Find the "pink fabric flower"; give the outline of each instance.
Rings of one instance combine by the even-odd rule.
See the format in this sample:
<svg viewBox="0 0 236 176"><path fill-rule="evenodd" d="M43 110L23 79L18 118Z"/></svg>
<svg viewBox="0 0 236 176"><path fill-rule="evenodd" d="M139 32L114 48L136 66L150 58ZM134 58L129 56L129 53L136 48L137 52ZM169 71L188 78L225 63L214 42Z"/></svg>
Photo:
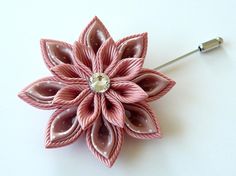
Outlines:
<svg viewBox="0 0 236 176"><path fill-rule="evenodd" d="M160 137L160 128L157 120L153 112L147 102L159 99L165 94L174 86L175 82L158 72L153 70L142 68L147 49L147 33L129 36L118 41L114 42L109 33L101 21L96 16L88 25L82 33L77 41L72 45L59 41L44 39L41 40L41 46L43 57L47 66L53 75L39 80L26 87L19 95L24 101L38 108L45 109L56 109L49 121L46 132L46 148L62 147L76 141L82 133L86 134L87 145L91 151L97 158L111 168L121 149L125 132L132 137L140 139L147 139ZM100 87L93 87L93 83L97 85L96 82L90 82L95 75Z"/></svg>

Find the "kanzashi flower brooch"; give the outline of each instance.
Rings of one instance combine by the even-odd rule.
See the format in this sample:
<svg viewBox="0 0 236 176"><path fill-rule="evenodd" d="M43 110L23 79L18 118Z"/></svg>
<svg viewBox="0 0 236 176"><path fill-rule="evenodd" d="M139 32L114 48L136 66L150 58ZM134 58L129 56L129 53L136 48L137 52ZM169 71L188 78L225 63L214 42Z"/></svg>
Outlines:
<svg viewBox="0 0 236 176"><path fill-rule="evenodd" d="M121 149L125 133L135 138L142 139L150 139L160 137L160 128L155 114L149 106L148 102L156 100L166 94L176 83L161 73L151 69L142 68L147 49L147 33L138 34L126 37L116 42L111 38L109 33L101 21L96 16L88 25L81 34L78 40L73 45L63 42L54 40L42 39L41 44L42 55L47 66L53 75L40 79L26 87L18 96L31 105L41 109L56 109L49 120L46 130L45 144L47 148L53 148L65 146L70 144L78 139L82 133L85 133L88 147L94 155L102 162L111 168Z"/></svg>

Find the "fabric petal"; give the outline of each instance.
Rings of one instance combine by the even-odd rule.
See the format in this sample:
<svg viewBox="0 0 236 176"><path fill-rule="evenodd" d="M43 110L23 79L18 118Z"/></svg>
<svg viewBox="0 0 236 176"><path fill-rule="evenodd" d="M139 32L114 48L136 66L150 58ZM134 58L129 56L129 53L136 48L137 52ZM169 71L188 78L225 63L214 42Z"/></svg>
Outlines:
<svg viewBox="0 0 236 176"><path fill-rule="evenodd" d="M78 105L84 98L86 96L89 94L90 90L89 88L85 88L78 85L69 85L67 86L66 86L57 92L57 93L54 98L53 103L54 104L66 106L71 105Z"/></svg>
<svg viewBox="0 0 236 176"><path fill-rule="evenodd" d="M64 109L60 109L56 110L50 119L46 130L45 144L46 148L53 148L60 147L71 144L73 142L78 139L82 132L82 130L77 120L76 115L77 107L70 107L72 108Z"/></svg>
<svg viewBox="0 0 236 176"><path fill-rule="evenodd" d="M117 63L119 59L118 51L116 46L115 43L111 37L104 42L98 51L96 59L101 61L102 68L102 72L104 72L106 74L110 72L110 70L112 70Z"/></svg>
<svg viewBox="0 0 236 176"><path fill-rule="evenodd" d="M148 94L148 99L147 97L146 101L153 101L158 99L164 95L175 85L175 81L174 81L157 71L149 69L142 69L142 70L139 75L135 78L134 77L133 82L135 82L137 84Z"/></svg>
<svg viewBox="0 0 236 176"><path fill-rule="evenodd" d="M75 44L73 46L73 51L75 55L75 61L78 66L85 66L89 68L91 72L92 68L92 63L93 63L95 59L95 55L92 49L83 44L79 43L80 42L75 42Z"/></svg>
<svg viewBox="0 0 236 176"><path fill-rule="evenodd" d="M91 22L88 25L82 33L79 39L80 43L84 44L92 48L95 54L96 54L98 50L102 44L103 43L110 37L110 35L103 23L95 16Z"/></svg>
<svg viewBox="0 0 236 176"><path fill-rule="evenodd" d="M58 91L65 86L63 83L59 82L57 78L55 77L48 77L41 79L34 82L21 91L18 95L21 99L33 106L42 109L54 109L58 106L52 103L55 96Z"/></svg>
<svg viewBox="0 0 236 176"><path fill-rule="evenodd" d="M118 62L118 63L112 71L108 74L111 79L115 82L116 81L124 81L133 79L136 75L137 76L141 69L143 65L144 60L141 58L128 58L123 60L122 60Z"/></svg>
<svg viewBox="0 0 236 176"><path fill-rule="evenodd" d="M146 99L148 96L138 85L130 81L124 81L122 82L116 82L111 84L111 89L107 92L110 92L112 95L113 96L123 103L133 103L141 101Z"/></svg>
<svg viewBox="0 0 236 176"><path fill-rule="evenodd" d="M143 33L141 34L129 36L120 40L116 43L118 48L121 55L121 59L128 58L145 58L147 50L147 44L148 42L147 33Z"/></svg>
<svg viewBox="0 0 236 176"><path fill-rule="evenodd" d="M124 121L125 117L124 108L120 101L116 99L107 93L101 96L101 101L102 113L105 119L112 124L119 127L124 127Z"/></svg>
<svg viewBox="0 0 236 176"><path fill-rule="evenodd" d="M86 131L86 138L88 147L97 159L98 159L102 162L109 167L110 167L114 164L121 149L121 147L123 143L124 137L124 133L122 128L117 127L113 126L107 122L101 117L96 120L96 121L94 125Z"/></svg>
<svg viewBox="0 0 236 176"><path fill-rule="evenodd" d="M161 137L159 124L156 118L154 113L151 109L149 105L144 101L143 102L132 104L124 104L125 112L126 115L125 128L126 133L135 138L142 139L148 139Z"/></svg>
<svg viewBox="0 0 236 176"><path fill-rule="evenodd" d="M74 62L72 50L72 46L69 44L64 42L53 40L45 39L41 39L40 44L43 57L45 62L49 69L51 69L50 68L63 63L68 64L74 64Z"/></svg>
<svg viewBox="0 0 236 176"><path fill-rule="evenodd" d="M86 85L87 83L86 79L89 77L89 74L87 74L80 70L75 66L67 64L61 64L52 68L51 67L51 72L56 76L63 82L67 83L68 84L75 84Z"/></svg>
<svg viewBox="0 0 236 176"><path fill-rule="evenodd" d="M101 110L100 104L101 100L100 95L92 93L90 93L87 97L86 96L80 104L77 111L77 117L82 128L83 129L85 130L86 129L90 126L91 126L93 122L97 119L100 114Z"/></svg>

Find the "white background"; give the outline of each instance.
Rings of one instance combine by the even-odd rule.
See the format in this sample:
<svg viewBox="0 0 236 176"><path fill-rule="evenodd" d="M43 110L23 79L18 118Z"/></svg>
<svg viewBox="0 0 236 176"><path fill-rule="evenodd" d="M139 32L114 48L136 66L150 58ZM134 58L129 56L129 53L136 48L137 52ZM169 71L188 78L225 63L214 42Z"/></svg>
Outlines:
<svg viewBox="0 0 236 176"><path fill-rule="evenodd" d="M236 176L236 56L236 0L187 0L169 1L165 0L141 1L131 1L125 0L109 1L95 0L54 1L44 0L36 1L28 0L14 1L10 0L0 1L0 57L1 61L0 74L1 78L0 91L0 175L5 176L21 175L28 176L63 176L94 175L111 176L132 175L139 176L143 175L180 176ZM44 150L44 130L52 111L44 111L33 108L19 99L16 94L32 81L50 74L44 64L40 51L39 42L40 38L48 38L66 41L72 43L77 39L80 33L95 14L104 22L114 39L118 40L124 36L147 31L149 35L149 43L148 54L146 58L145 67L152 68L186 52L196 47L199 43L217 36L222 36L225 42L223 47L207 54L196 54L161 71L178 83L166 96L151 104L160 119L163 136L161 140L142 141L126 137L122 150L114 166L110 169L97 161L87 148L83 136L79 141L68 147L52 150Z"/></svg>

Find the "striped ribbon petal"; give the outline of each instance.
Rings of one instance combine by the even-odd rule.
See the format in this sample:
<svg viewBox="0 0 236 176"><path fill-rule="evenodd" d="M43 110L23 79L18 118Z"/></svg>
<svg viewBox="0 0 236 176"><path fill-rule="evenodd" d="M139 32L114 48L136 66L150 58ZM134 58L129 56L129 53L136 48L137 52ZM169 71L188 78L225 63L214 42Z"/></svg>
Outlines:
<svg viewBox="0 0 236 176"><path fill-rule="evenodd" d="M119 61L112 71L109 73L108 74L111 79L112 77L112 81L116 82L117 81L127 81L132 79L136 76L137 76L141 69L143 65L144 59L142 58L129 58Z"/></svg>
<svg viewBox="0 0 236 176"><path fill-rule="evenodd" d="M51 67L51 72L56 76L63 82L67 83L68 84L75 84L86 85L87 83L86 79L89 77L89 73L86 73L81 70L76 66L68 64L61 64L56 66L52 68Z"/></svg>
<svg viewBox="0 0 236 176"><path fill-rule="evenodd" d="M57 105L53 104L53 101L56 94L59 90L65 86L63 83L59 82L57 78L55 77L48 77L41 79L34 82L22 90L18 95L21 99L33 106L42 109L54 109L58 107Z"/></svg>
<svg viewBox="0 0 236 176"><path fill-rule="evenodd" d="M143 34L139 34L126 37L118 41L116 44L119 50L120 55L121 55L120 59L131 58L145 58L147 50L148 40L147 33L141 33Z"/></svg>
<svg viewBox="0 0 236 176"><path fill-rule="evenodd" d="M98 51L96 59L101 61L100 64L101 62L102 71L106 74L110 72L114 67L117 63L119 59L118 51L114 41L111 37L105 41L102 45Z"/></svg>
<svg viewBox="0 0 236 176"><path fill-rule="evenodd" d="M101 96L101 101L102 113L105 119L112 124L119 127L124 127L124 121L125 117L124 108L121 102L117 99L113 97L109 93L105 93L107 94Z"/></svg>
<svg viewBox="0 0 236 176"><path fill-rule="evenodd" d="M83 131L82 130L78 122L76 117L77 107L75 106L76 107L71 107L67 109L66 108L60 109L54 112L49 121L47 127L46 131L45 144L46 148L53 148L60 147L71 144L72 143L79 138L79 137Z"/></svg>
<svg viewBox="0 0 236 176"><path fill-rule="evenodd" d="M124 81L122 82L118 82L112 83L111 88L108 92L114 97L116 98L123 103L133 103L141 101L146 99L149 96L143 90L142 88L141 88L136 84L130 81Z"/></svg>
<svg viewBox="0 0 236 176"><path fill-rule="evenodd" d="M113 126L101 117L99 117L94 125L86 131L86 138L88 147L93 154L98 159L109 167L111 167L114 163L115 162L120 151L122 146L124 137L124 133L123 129L115 126Z"/></svg>
<svg viewBox="0 0 236 176"><path fill-rule="evenodd" d="M77 85L69 85L67 86L66 86L57 92L57 93L54 98L53 103L61 106L65 106L78 105L90 92L89 88L84 87Z"/></svg>
<svg viewBox="0 0 236 176"><path fill-rule="evenodd" d="M92 71L92 65L95 59L95 54L92 49L85 45L78 42L75 42L73 46L73 50L75 61L77 66L81 67L88 67L89 70ZM84 68L80 68L82 69Z"/></svg>
<svg viewBox="0 0 236 176"><path fill-rule="evenodd" d="M66 64L74 64L74 60L72 50L72 46L69 44L65 42L53 40L47 39L41 39L40 44L43 57L46 64L49 69L55 66L63 63Z"/></svg>
<svg viewBox="0 0 236 176"><path fill-rule="evenodd" d="M94 53L96 54L100 47L110 36L110 35L103 23L95 16L92 20L84 30L81 34L79 38L79 42L93 49Z"/></svg>
<svg viewBox="0 0 236 176"><path fill-rule="evenodd" d="M157 71L149 69L142 69L142 70L132 81L136 83L138 85L148 94L148 99L147 97L146 101L153 101L158 99L165 95L175 84L175 81L172 80L166 76Z"/></svg>
<svg viewBox="0 0 236 176"><path fill-rule="evenodd" d="M124 104L125 111L126 117L125 124L125 128L126 133L135 138L142 139L146 139L157 138L161 137L159 124L156 118L155 114L150 107L145 101L141 102L132 104Z"/></svg>
<svg viewBox="0 0 236 176"><path fill-rule="evenodd" d="M101 99L100 95L92 93L91 93L83 99L78 108L77 113L77 117L80 124L82 128L83 129L85 130L86 129L93 124L96 119L100 116L101 110L100 103Z"/></svg>

